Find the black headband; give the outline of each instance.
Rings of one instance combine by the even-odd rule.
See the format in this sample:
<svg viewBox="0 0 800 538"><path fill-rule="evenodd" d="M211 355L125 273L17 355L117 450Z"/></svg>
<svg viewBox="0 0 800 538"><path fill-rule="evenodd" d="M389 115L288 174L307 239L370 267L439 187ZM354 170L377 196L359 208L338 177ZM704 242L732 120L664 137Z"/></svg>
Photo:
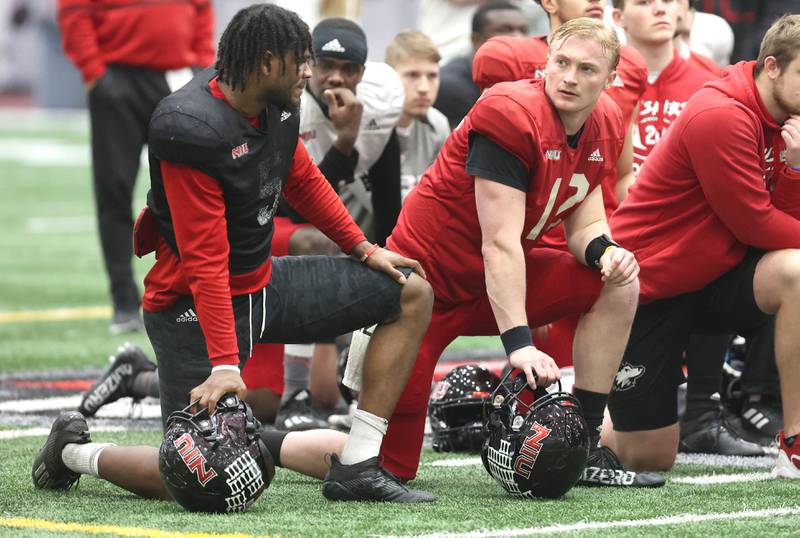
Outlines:
<svg viewBox="0 0 800 538"><path fill-rule="evenodd" d="M367 45L365 37L358 27L349 28L329 26L322 23L314 29L312 36L314 57L319 58L332 58L350 61L363 65L367 58Z"/></svg>

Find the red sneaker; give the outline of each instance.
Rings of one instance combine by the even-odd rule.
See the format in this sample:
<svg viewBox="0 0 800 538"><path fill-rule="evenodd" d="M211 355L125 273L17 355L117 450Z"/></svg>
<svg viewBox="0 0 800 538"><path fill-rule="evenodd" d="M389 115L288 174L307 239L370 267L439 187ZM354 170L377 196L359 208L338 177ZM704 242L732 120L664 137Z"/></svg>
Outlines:
<svg viewBox="0 0 800 538"><path fill-rule="evenodd" d="M781 430L778 436L779 450L778 457L775 468L773 470L773 475L777 477L800 479L800 438L797 438L791 447L786 444L783 430Z"/></svg>

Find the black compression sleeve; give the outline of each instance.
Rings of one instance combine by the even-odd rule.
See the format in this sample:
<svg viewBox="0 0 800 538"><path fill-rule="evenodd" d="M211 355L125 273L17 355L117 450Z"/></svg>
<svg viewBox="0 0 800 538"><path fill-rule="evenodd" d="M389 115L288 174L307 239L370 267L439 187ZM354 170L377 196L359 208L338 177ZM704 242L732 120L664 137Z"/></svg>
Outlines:
<svg viewBox="0 0 800 538"><path fill-rule="evenodd" d="M336 191L338 192L338 186L340 181L352 181L359 156L358 151L354 148L350 156L346 156L334 146L331 146L318 166L320 170L325 176Z"/></svg>
<svg viewBox="0 0 800 538"><path fill-rule="evenodd" d="M527 168L519 158L479 133L470 133L469 148L465 169L468 174L495 181L527 193L530 174Z"/></svg>

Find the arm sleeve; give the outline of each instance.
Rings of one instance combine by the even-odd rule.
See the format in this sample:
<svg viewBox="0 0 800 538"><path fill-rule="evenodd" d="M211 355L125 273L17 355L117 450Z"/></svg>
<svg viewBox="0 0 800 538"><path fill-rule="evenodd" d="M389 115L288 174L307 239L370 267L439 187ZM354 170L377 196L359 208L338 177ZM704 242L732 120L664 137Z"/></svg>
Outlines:
<svg viewBox="0 0 800 538"><path fill-rule="evenodd" d="M354 147L350 156L346 156L342 152L332 145L327 152L318 166L333 188L338 191L338 185L340 181L352 181L354 177L355 171L359 156L358 152Z"/></svg>
<svg viewBox="0 0 800 538"><path fill-rule="evenodd" d="M706 198L716 214L737 239L744 244L765 250L773 250L787 248L800 248L800 221L778 209L772 203L768 190L764 187L758 141L762 136L759 125L743 111L719 108L701 112L687 122L681 137ZM724 148L724 152L715 148Z"/></svg>
<svg viewBox="0 0 800 538"><path fill-rule="evenodd" d="M331 187L328 181L311 159L305 147L298 138L298 142L289 176L283 188L283 193L291 206L295 208L312 224L338 245L343 252L350 253L355 246L366 239L365 235L355 223L337 194Z"/></svg>
<svg viewBox="0 0 800 538"><path fill-rule="evenodd" d="M89 82L96 79L104 74L106 67L99 48L95 29L92 19L90 0L58 0L58 22L62 37L62 44L66 55L80 71L84 82Z"/></svg>
<svg viewBox="0 0 800 538"><path fill-rule="evenodd" d="M398 135L393 131L379 159L373 164L368 173L371 186L371 199L373 207L376 241L381 245L385 245L387 239L396 224L399 215L402 202L401 191L401 166L400 147Z"/></svg>
<svg viewBox="0 0 800 538"><path fill-rule="evenodd" d="M528 190L529 172L527 168L517 157L479 133L470 133L469 148L465 169L468 174L495 181L525 192Z"/></svg>
<svg viewBox="0 0 800 538"><path fill-rule="evenodd" d="M200 67L205 68L211 65L215 60L215 53L213 41L214 33L214 15L211 0L195 0L197 13L197 20L192 48L195 54Z"/></svg>
<svg viewBox="0 0 800 538"><path fill-rule="evenodd" d="M224 364L239 364L237 343L231 297L229 267L229 244L227 238L227 225L225 215L225 204L221 187L215 179L189 166L160 161L166 196L170 207L181 266L186 276L194 299L200 325L205 337L208 353L212 366Z"/></svg>

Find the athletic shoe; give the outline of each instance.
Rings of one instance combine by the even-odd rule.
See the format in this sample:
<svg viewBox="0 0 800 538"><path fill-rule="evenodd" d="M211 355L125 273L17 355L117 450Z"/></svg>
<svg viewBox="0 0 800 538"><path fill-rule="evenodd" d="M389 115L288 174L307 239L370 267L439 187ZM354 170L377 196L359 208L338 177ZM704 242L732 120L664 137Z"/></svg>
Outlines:
<svg viewBox="0 0 800 538"><path fill-rule="evenodd" d="M293 394L288 400L281 405L276 416L274 425L277 430L286 431L303 431L315 429L326 429L330 428L329 423L312 408L312 394L306 389L300 389Z"/></svg>
<svg viewBox="0 0 800 538"><path fill-rule="evenodd" d="M665 484L664 478L656 472L641 472L625 469L614 452L610 448L603 446L590 449L585 470L576 485L591 486L651 488L660 487Z"/></svg>
<svg viewBox="0 0 800 538"><path fill-rule="evenodd" d="M35 487L41 489L68 490L78 482L81 475L67 468L62 459L62 451L65 445L72 443L85 444L91 441L86 420L80 413L73 411L62 413L53 424L47 439L34 461L32 469L32 480Z"/></svg>
<svg viewBox="0 0 800 538"><path fill-rule="evenodd" d="M129 311L115 310L113 314L112 321L109 327L109 332L113 335L117 335L135 332L140 332L144 331L144 324L138 309L137 310Z"/></svg>
<svg viewBox="0 0 800 538"><path fill-rule="evenodd" d="M783 431L780 432L776 440L779 446L778 457L772 473L774 477L791 478L797 479L800 478L800 444L796 435L792 446L787 446Z"/></svg>
<svg viewBox="0 0 800 538"><path fill-rule="evenodd" d="M679 451L687 453L704 453L735 456L764 456L764 450L760 445L745 440L738 436L724 416L721 407L707 412L687 421L685 415L680 422L680 436Z"/></svg>
<svg viewBox="0 0 800 538"><path fill-rule="evenodd" d="M741 422L744 429L760 438L775 439L781 430L783 423L783 414L778 400L774 398L770 398L763 396L756 396L754 401L749 401L753 396L745 400L742 406L741 418Z"/></svg>
<svg viewBox="0 0 800 538"><path fill-rule="evenodd" d="M411 503L432 502L436 500L436 496L423 491L410 489L403 484L400 479L380 465L376 457L351 465L343 465L336 454L330 454L331 466L323 481L322 492L325 497L330 500L355 501L377 501Z"/></svg>
<svg viewBox="0 0 800 538"><path fill-rule="evenodd" d="M156 370L156 365L152 363L142 349L130 342L126 342L118 348L117 353L111 357L111 365L95 385L86 392L77 410L87 417L93 416L102 406L115 401L122 397L128 396L137 399L131 392L133 381L139 373L152 371Z"/></svg>

